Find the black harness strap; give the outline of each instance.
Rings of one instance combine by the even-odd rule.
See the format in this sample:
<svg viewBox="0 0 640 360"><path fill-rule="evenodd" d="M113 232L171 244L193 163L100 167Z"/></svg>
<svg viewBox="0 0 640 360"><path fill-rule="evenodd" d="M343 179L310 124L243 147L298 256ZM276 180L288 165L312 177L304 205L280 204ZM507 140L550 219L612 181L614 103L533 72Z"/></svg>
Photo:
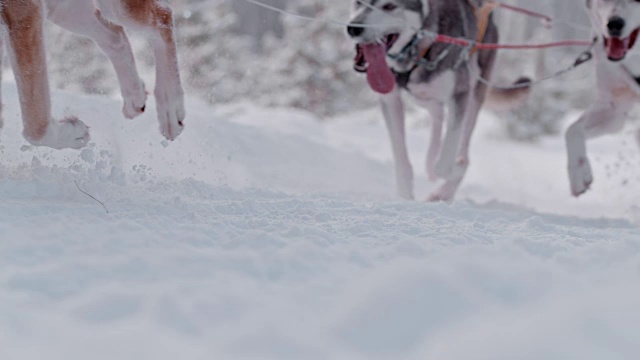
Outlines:
<svg viewBox="0 0 640 360"><path fill-rule="evenodd" d="M392 73L395 75L397 85L401 88L408 89L407 87L410 80L411 75L413 72L417 67L417 65L410 70L405 72L396 72L396 71L392 69Z"/></svg>
<svg viewBox="0 0 640 360"><path fill-rule="evenodd" d="M400 87L408 90L407 86L410 80L411 74L421 65L418 61L410 70L403 72L398 72L392 69L392 73L395 75L397 84ZM432 52L432 47L430 47L424 54L421 58L426 60Z"/></svg>

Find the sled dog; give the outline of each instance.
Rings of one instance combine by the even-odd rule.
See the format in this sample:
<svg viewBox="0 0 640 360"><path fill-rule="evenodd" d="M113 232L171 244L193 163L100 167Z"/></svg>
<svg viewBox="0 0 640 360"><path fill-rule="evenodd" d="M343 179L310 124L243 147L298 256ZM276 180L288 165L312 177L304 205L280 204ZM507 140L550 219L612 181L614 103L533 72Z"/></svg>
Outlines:
<svg viewBox="0 0 640 360"><path fill-rule="evenodd" d="M431 139L426 162L427 174L431 180L443 179L444 183L429 196L429 201L447 201L453 198L469 166L469 151L470 141L480 109L489 89L479 78L490 79L497 51L478 51L441 43L434 43L429 37L417 38L420 28L430 32L489 43L498 43L498 32L491 14L482 0L353 0L352 16L347 31L348 35L357 43L356 70L366 72L369 85L379 93L382 110L390 137L395 166L397 193L401 198L413 199L413 172L406 149L404 109L401 93L406 91L421 105L428 109L433 119ZM519 89L496 91L496 99L500 96L513 99L528 92L527 86ZM400 58L396 55L405 52L410 47L416 47L417 57ZM442 140L443 123L448 109L446 133Z"/></svg>
<svg viewBox="0 0 640 360"><path fill-rule="evenodd" d="M623 128L629 111L634 104L640 101L640 49L634 47L640 31L640 0L587 0L586 4L597 39L592 53L595 60L596 76L596 99L578 120L569 127L566 133L566 140L568 159L568 169L571 192L574 196L580 196L589 189L593 181L593 177L586 149L587 139L617 132Z"/></svg>
<svg viewBox="0 0 640 360"><path fill-rule="evenodd" d="M61 27L78 34L93 39L113 64L119 81L124 102L123 111L124 116L131 119L144 112L147 94L137 71L131 46L123 28L143 30L149 37L154 52L156 65L156 79L155 96L161 133L169 140L175 139L182 131L185 114L182 88L178 68L172 11L163 0L0 0L0 24L4 31L4 40L7 44L19 94L24 127L23 136L31 143L38 146L46 146L58 149L69 148L77 149L85 146L89 139L88 127L81 121L73 117L57 121L51 117L50 92L43 35L43 21L48 19Z"/></svg>

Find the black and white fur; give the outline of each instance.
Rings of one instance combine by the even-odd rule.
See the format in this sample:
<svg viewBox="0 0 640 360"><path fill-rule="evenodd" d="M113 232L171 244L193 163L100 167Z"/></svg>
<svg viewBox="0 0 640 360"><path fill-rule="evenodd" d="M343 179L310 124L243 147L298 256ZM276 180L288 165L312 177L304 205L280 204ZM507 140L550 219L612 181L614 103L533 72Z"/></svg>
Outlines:
<svg viewBox="0 0 640 360"><path fill-rule="evenodd" d="M427 56L427 60L434 60L445 51L450 51L433 71L411 63L398 63L388 57L388 63L396 75L397 85L391 93L380 96L382 110L390 136L395 166L398 196L407 199L413 199L413 172L406 147L404 107L400 92L406 91L431 113L433 120L431 140L427 156L426 169L431 180L443 179L444 183L428 197L429 201L447 201L453 198L469 166L469 149L471 136L475 127L479 111L485 99L488 88L478 78L490 79L496 55L496 51L478 51L469 60L460 61L463 48L439 43L429 45L425 39L421 46L431 46ZM357 43L362 44L378 41L390 34L399 34L398 39L389 50L388 54L398 53L409 43L418 30L423 28L435 33L475 40L479 31L471 1L480 7L483 0L354 0L353 12L348 33ZM484 42L498 43L498 30L490 18ZM446 134L442 140L444 114L448 112ZM364 24L365 28L359 28L358 24Z"/></svg>
<svg viewBox="0 0 640 360"><path fill-rule="evenodd" d="M606 46L607 41L611 41L612 36L622 39L629 38L640 26L640 1L634 0L587 0L587 8L598 39L593 51L595 61L597 88L596 99L583 115L573 124L569 128L566 133L566 141L568 157L568 169L571 191L574 196L579 196L589 189L593 181L592 173L586 150L586 140L592 138L620 131L624 126L627 115L633 105L640 100L640 52L637 45L627 50L626 55L621 59L610 59Z"/></svg>

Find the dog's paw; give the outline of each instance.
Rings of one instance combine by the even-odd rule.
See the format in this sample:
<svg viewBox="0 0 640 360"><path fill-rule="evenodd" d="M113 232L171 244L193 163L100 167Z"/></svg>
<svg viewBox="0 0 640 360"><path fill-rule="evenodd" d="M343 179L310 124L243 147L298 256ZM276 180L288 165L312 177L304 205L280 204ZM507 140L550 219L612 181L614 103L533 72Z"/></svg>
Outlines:
<svg viewBox="0 0 640 360"><path fill-rule="evenodd" d="M158 118L161 134L168 140L175 140L180 135L184 128L184 121L186 114L184 103L184 97L181 91L177 92L172 95L167 94L162 91L160 95L156 90L156 95Z"/></svg>
<svg viewBox="0 0 640 360"><path fill-rule="evenodd" d="M451 202L453 199L461 181L457 180L458 181L447 181L439 188L433 192L427 197L426 202Z"/></svg>
<svg viewBox="0 0 640 360"><path fill-rule="evenodd" d="M437 191L435 191L428 196L425 201L428 202L440 202L444 201L442 198L441 194Z"/></svg>
<svg viewBox="0 0 640 360"><path fill-rule="evenodd" d="M433 192L427 197L426 201L429 202L451 202L455 193L455 190L453 191L446 189L444 189L444 186L439 189Z"/></svg>
<svg viewBox="0 0 640 360"><path fill-rule="evenodd" d="M586 192L590 187L593 182L593 177L591 167L589 162L587 158L581 158L574 164L569 164L569 174L572 196L578 197Z"/></svg>
<svg viewBox="0 0 640 360"><path fill-rule="evenodd" d="M89 129L82 121L75 117L69 117L56 123L55 123L57 135L56 143L59 148L79 149L85 147L90 140Z"/></svg>
<svg viewBox="0 0 640 360"><path fill-rule="evenodd" d="M128 119L133 119L138 116L145 112L146 107L147 93L145 89L144 83L140 82L140 86L125 93L123 93L123 98L124 102L122 111L124 116Z"/></svg>
<svg viewBox="0 0 640 360"><path fill-rule="evenodd" d="M34 145L50 147L56 149L79 149L85 147L90 140L89 129L84 123L75 117L70 117L57 122L53 121L49 124L45 136L38 140L34 140L26 139Z"/></svg>

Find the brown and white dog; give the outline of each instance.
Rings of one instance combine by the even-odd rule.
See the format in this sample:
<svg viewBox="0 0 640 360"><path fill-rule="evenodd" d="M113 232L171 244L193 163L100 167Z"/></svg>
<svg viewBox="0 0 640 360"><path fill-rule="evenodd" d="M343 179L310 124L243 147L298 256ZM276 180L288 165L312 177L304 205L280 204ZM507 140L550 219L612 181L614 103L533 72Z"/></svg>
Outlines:
<svg viewBox="0 0 640 360"><path fill-rule="evenodd" d="M75 117L57 121L52 118L50 94L43 34L43 23L45 18L70 31L94 40L111 61L118 77L124 102L123 110L124 116L131 119L144 112L146 99L145 87L137 71L131 47L124 28L142 30L149 36L154 52L156 63L156 79L155 96L161 133L169 140L173 140L181 133L185 116L184 97L179 74L172 12L164 0L0 0L0 24L4 29L4 39L7 43L19 93L24 127L23 135L31 143L38 146L46 146L58 149L69 148L77 149L86 145L89 139L88 127Z"/></svg>

